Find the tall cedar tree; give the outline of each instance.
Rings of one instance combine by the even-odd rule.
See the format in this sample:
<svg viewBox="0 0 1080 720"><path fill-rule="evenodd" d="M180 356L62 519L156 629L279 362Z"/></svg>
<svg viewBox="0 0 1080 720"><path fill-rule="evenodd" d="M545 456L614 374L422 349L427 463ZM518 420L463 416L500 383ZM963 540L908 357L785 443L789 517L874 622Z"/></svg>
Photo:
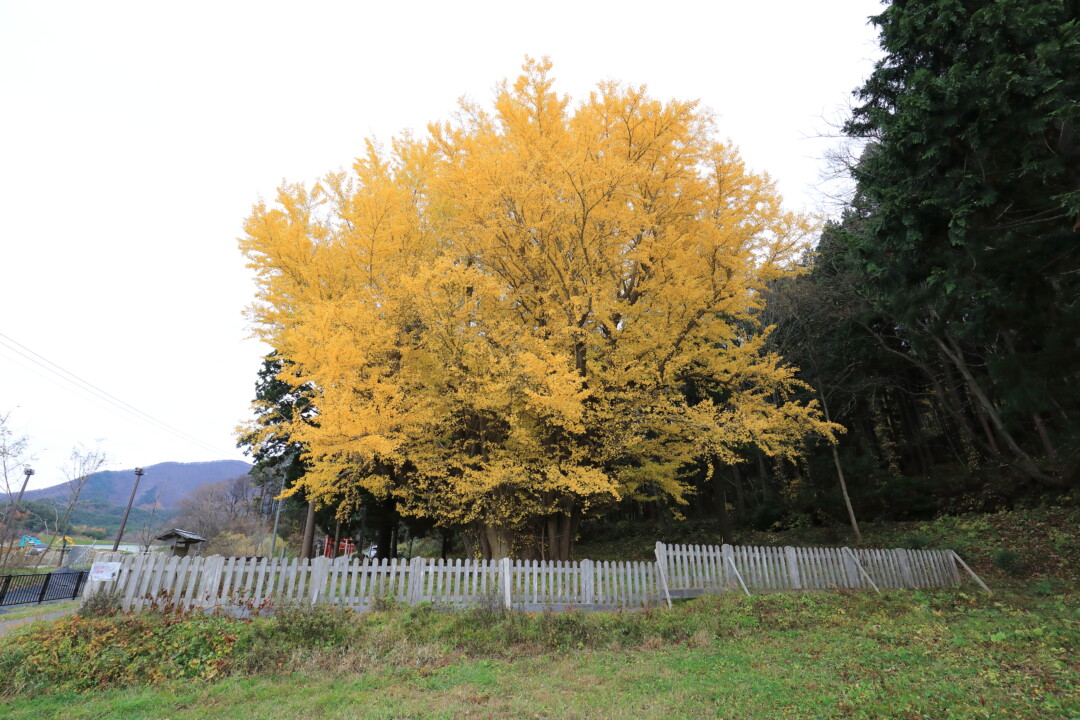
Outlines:
<svg viewBox="0 0 1080 720"><path fill-rule="evenodd" d="M269 486L273 495L292 488L307 469L304 460L305 448L291 437L291 429L297 422L312 422L317 410L311 403L312 395L311 387L282 381L279 376L288 371L289 365L276 350L263 358L256 385L256 396L252 404L254 419L237 429L238 437L237 446L253 456L254 464L251 474L252 482L260 486ZM315 520L314 504L306 501L307 513L298 505L289 508L291 515L301 515L304 526L301 557L311 557ZM283 496L278 502L288 502Z"/></svg>
<svg viewBox="0 0 1080 720"><path fill-rule="evenodd" d="M784 211L769 179L748 173L732 147L715 141L712 119L692 102L657 102L640 89L604 82L575 110L552 90L549 62L527 61L514 86L502 85L492 113L464 102L454 122L430 125L427 138L397 138L386 152L369 143L352 176L333 174L310 190L292 184L281 188L277 206L256 205L241 243L260 281L259 302L251 313L266 339L297 370L279 375L284 382L316 387L317 424L297 423L290 435L309 449L312 469L300 482L306 492L349 506L366 494L394 498L404 513L465 529L483 555L568 559L579 521L625 497L662 497L685 503L688 487L676 477L680 466L704 457L719 463L734 462L737 449L755 445L771 455L795 457L810 434L831 436L838 428L823 421L816 406L790 399L803 386L779 357L764 350L766 334L757 322L765 283L789 274L813 227L806 218ZM693 403L683 390L691 382L701 390Z"/></svg>
<svg viewBox="0 0 1080 720"><path fill-rule="evenodd" d="M1076 336L1080 327L1080 144L1076 135L1080 122L1080 4L1074 0L897 0L872 21L880 28L884 56L857 95L862 104L855 108L846 131L871 142L853 173L858 185L858 218L836 237L847 243L847 254L873 312L891 321L884 334L903 339L899 347L924 369L943 364L943 373L957 377L976 417L985 427L989 444L1025 476L1051 488L1069 484L1068 470L1056 447L1075 424L1080 405Z"/></svg>

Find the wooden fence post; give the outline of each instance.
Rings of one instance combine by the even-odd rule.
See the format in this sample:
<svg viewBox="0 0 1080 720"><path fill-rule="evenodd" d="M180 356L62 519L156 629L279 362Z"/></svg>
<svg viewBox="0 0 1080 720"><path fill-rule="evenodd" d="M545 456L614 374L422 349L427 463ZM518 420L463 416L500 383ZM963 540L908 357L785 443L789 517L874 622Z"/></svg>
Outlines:
<svg viewBox="0 0 1080 720"><path fill-rule="evenodd" d="M147 557L139 554L134 561L124 590L124 596L121 603L122 608L126 611L133 610L132 605L137 593L138 586L141 580L141 574Z"/></svg>
<svg viewBox="0 0 1080 720"><path fill-rule="evenodd" d="M901 576L904 581L906 587L917 588L919 585L913 573L909 550L902 548L896 551Z"/></svg>
<svg viewBox="0 0 1080 720"><path fill-rule="evenodd" d="M224 567L225 558L219 555L215 555L207 559L207 563L204 571L204 579L202 588L204 597L202 607L207 608L211 608L217 605L219 594L220 584Z"/></svg>
<svg viewBox="0 0 1080 720"><path fill-rule="evenodd" d="M590 560L583 560L580 564L582 574L581 591L581 602L585 604L592 604L594 601L594 575L593 562Z"/></svg>
<svg viewBox="0 0 1080 720"><path fill-rule="evenodd" d="M418 605L423 599L423 590L426 561L423 557L415 557L410 560L409 577L409 589L407 601L410 605Z"/></svg>
<svg viewBox="0 0 1080 720"><path fill-rule="evenodd" d="M308 588L311 598L311 605L314 606L318 603L319 597L325 587L327 576L328 567L330 560L324 557L311 559L311 570Z"/></svg>
<svg viewBox="0 0 1080 720"><path fill-rule="evenodd" d="M793 589L797 590L802 589L801 577L798 567L798 561L795 548L787 545L784 549L788 573Z"/></svg>
<svg viewBox="0 0 1080 720"><path fill-rule="evenodd" d="M654 551L659 575L660 583L664 598L668 607L671 608L672 604L668 582L667 565L667 549L664 543L657 541Z"/></svg>
<svg viewBox="0 0 1080 720"><path fill-rule="evenodd" d="M500 560L500 573L502 597L504 609L512 609L511 561L509 558L504 558Z"/></svg>
<svg viewBox="0 0 1080 720"><path fill-rule="evenodd" d="M858 589L863 585L860 578L859 569L855 560L848 552L844 552L848 549L842 547L839 551L840 558L847 583L846 587L854 589Z"/></svg>

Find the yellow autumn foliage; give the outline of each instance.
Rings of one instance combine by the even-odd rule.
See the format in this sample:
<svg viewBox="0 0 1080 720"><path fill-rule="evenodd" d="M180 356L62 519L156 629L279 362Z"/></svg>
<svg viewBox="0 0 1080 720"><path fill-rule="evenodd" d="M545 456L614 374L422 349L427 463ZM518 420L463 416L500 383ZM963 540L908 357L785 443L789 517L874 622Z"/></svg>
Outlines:
<svg viewBox="0 0 1080 720"><path fill-rule="evenodd" d="M360 489L397 499L403 511L474 531L485 553L566 557L580 517L628 497L664 496L681 503L687 492L676 471L704 456L730 462L751 445L777 456L795 457L810 435L830 437L838 428L823 421L816 407L791 400L801 386L792 369L763 349L766 330L757 324L765 284L792 271L814 227L807 217L785 211L769 178L748 172L733 147L716 139L712 116L692 102L657 102L643 89L604 82L577 107L554 92L549 61L527 61L516 83L499 88L493 112L464 102L454 120L430 126L426 137L403 136L383 150L370 142L350 173L331 174L312 188L284 185L274 206L256 205L240 244L257 274L260 293L250 312L260 335L292 364L280 380L316 387L317 418L289 429L309 450L313 470L301 482L310 496L348 508Z"/></svg>

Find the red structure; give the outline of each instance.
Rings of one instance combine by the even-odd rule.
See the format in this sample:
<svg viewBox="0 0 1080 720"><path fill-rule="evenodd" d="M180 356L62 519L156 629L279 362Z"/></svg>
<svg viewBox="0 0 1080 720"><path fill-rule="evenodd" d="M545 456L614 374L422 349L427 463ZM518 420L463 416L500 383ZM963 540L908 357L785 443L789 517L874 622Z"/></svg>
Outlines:
<svg viewBox="0 0 1080 720"><path fill-rule="evenodd" d="M332 540L328 534L322 544L323 548L322 553L324 557L332 558L352 555L355 551L355 542L351 539L344 539L338 542L336 549Z"/></svg>

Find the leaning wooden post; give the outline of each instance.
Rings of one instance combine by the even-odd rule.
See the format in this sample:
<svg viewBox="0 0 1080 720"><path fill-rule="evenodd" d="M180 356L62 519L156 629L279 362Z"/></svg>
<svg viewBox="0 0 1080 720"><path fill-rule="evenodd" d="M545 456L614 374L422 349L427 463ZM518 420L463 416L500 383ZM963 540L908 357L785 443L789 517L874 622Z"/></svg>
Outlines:
<svg viewBox="0 0 1080 720"><path fill-rule="evenodd" d="M950 549L949 552L951 557L963 567L967 572L987 593L992 595L992 591L988 587L971 569L959 556L955 551Z"/></svg>
<svg viewBox="0 0 1080 720"><path fill-rule="evenodd" d="M725 551L725 560L747 596L751 596L750 592L735 564L733 552L729 554ZM730 546L726 545L723 547L730 551Z"/></svg>
<svg viewBox="0 0 1080 720"><path fill-rule="evenodd" d="M723 544L721 547L721 555L722 557L721 568L724 578L724 587L734 589L736 585L737 573L730 572L734 567L734 552L733 547L729 544Z"/></svg>
<svg viewBox="0 0 1080 720"><path fill-rule="evenodd" d="M881 592L872 579L864 569L862 565L852 551L849 548L845 547L841 549L851 560L865 579L880 596Z"/></svg>
<svg viewBox="0 0 1080 720"><path fill-rule="evenodd" d="M667 577L666 547L664 543L657 541L655 548L656 563L659 573L660 584L668 607L671 608L672 604Z"/></svg>

